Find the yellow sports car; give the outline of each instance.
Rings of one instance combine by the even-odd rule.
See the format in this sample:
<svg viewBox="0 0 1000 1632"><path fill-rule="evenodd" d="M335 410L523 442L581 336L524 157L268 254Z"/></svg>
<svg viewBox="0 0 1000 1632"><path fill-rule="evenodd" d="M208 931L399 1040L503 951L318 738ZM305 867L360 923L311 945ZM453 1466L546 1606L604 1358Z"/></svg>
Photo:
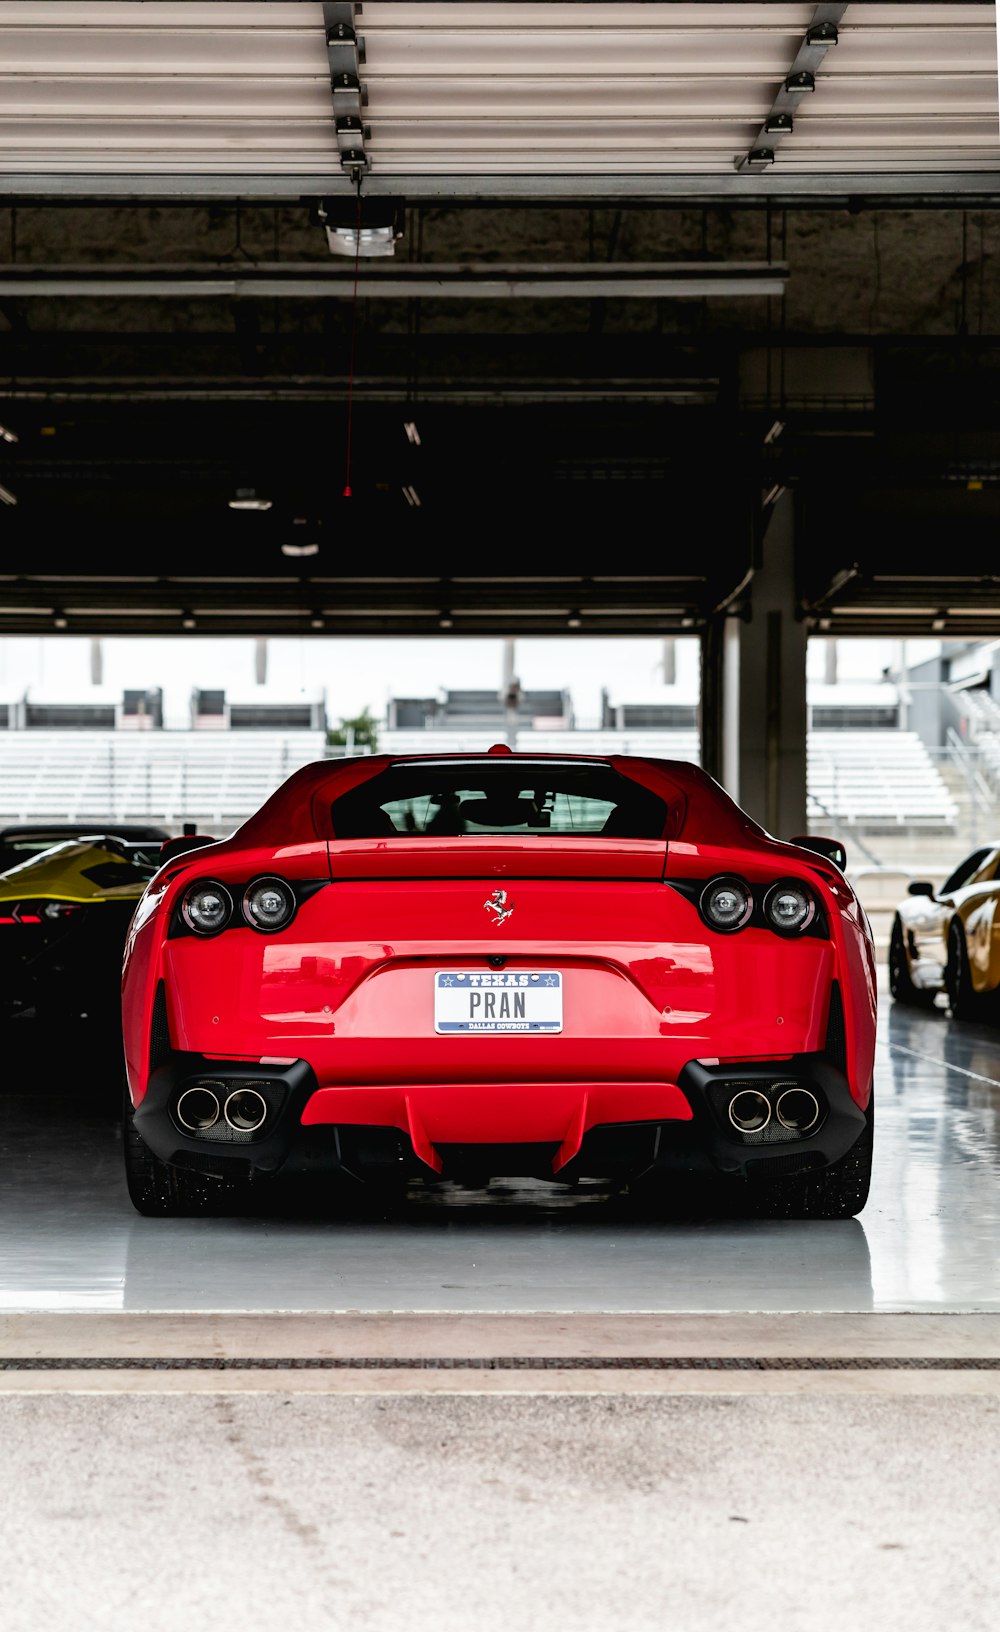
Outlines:
<svg viewBox="0 0 1000 1632"><path fill-rule="evenodd" d="M0 1012L10 1016L31 1008L44 1017L90 1016L110 1020L119 1013L122 954L128 927L138 898L162 861L160 840L128 841L110 833L56 843L0 873Z"/></svg>
<svg viewBox="0 0 1000 1632"><path fill-rule="evenodd" d="M937 889L927 881L912 881L907 896L898 904L891 932L888 959L890 992L897 1003L931 1006L938 991L946 992L951 1013L957 1019L992 1019L1000 986L1000 842L978 848L967 857Z"/></svg>
<svg viewBox="0 0 1000 1632"><path fill-rule="evenodd" d="M97 822L82 823L78 822L21 823L0 828L0 873L29 859L37 853L69 840L96 835L103 837L109 835L125 840L162 843L170 837L167 830L154 825L135 823Z"/></svg>

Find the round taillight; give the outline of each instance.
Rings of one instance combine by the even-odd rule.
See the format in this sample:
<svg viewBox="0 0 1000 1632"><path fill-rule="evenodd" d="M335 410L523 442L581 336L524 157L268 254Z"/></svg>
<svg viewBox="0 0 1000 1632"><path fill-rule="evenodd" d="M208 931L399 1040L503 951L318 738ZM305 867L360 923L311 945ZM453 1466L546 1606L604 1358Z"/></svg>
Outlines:
<svg viewBox="0 0 1000 1632"><path fill-rule="evenodd" d="M736 876L724 875L710 881L701 894L700 903L701 912L707 923L717 931L730 932L743 928L753 912L753 898L748 884Z"/></svg>
<svg viewBox="0 0 1000 1632"><path fill-rule="evenodd" d="M764 899L764 914L771 928L781 934L794 935L802 933L814 919L816 911L815 899L807 888L796 880L786 878L771 886Z"/></svg>
<svg viewBox="0 0 1000 1632"><path fill-rule="evenodd" d="M208 936L215 935L225 928L230 921L233 911L232 897L224 886L213 880L202 880L189 886L181 900L181 915L187 927L197 934Z"/></svg>
<svg viewBox="0 0 1000 1632"><path fill-rule="evenodd" d="M244 892L242 907L244 918L251 927L264 932L273 932L284 928L294 916L296 905L294 893L288 883L279 877L269 876L254 880Z"/></svg>

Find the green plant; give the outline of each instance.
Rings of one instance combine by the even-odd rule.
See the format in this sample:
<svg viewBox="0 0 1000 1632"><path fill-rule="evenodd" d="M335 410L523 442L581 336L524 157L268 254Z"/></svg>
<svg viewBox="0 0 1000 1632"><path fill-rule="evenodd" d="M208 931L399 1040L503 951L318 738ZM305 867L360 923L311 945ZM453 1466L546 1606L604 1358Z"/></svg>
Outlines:
<svg viewBox="0 0 1000 1632"><path fill-rule="evenodd" d="M345 747L350 751L367 749L374 754L378 749L378 723L367 706L358 716L341 719L339 726L329 728L327 732L328 745Z"/></svg>

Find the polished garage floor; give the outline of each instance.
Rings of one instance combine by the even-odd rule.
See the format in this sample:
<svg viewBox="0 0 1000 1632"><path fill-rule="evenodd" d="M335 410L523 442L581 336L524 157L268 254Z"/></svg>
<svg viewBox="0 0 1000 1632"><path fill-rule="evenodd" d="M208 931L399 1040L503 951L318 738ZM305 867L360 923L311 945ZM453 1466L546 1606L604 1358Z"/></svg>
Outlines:
<svg viewBox="0 0 1000 1632"><path fill-rule="evenodd" d="M870 1203L856 1222L651 1221L619 1201L525 1185L416 1193L399 1217L142 1220L127 1202L115 1125L120 1083L114 1052L85 1034L45 1037L25 1018L4 1039L0 1205L0 1516L4 1537L0 1617L5 1632L189 1632L192 1625L309 1632L662 1632L831 1632L876 1623L890 1632L993 1632L1000 1579L993 1534L1000 1441L1000 1321L997 1263L1000 1030L951 1023L944 1012L908 1014L884 1002L878 1058L876 1178Z"/></svg>
<svg viewBox="0 0 1000 1632"><path fill-rule="evenodd" d="M943 1008L927 1013L902 1010L883 997L878 1051L875 1177L870 1201L859 1219L846 1222L750 1222L727 1219L659 1220L637 1215L623 1199L523 1182L472 1192L450 1186L419 1192L394 1216L292 1216L223 1220L154 1220L135 1215L125 1193L117 1128L119 1069L114 1050L85 1032L45 1037L29 1016L10 1026L4 1041L0 1207L0 1307L10 1310L577 1311L994 1311L1000 1308L1000 1030L952 1022Z"/></svg>

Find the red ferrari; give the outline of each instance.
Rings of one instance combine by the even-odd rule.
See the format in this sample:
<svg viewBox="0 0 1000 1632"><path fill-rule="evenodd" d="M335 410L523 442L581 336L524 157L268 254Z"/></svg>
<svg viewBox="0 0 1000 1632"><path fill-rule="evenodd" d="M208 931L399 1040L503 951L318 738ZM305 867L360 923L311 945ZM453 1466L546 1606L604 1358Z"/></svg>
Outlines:
<svg viewBox="0 0 1000 1632"><path fill-rule="evenodd" d="M131 922L122 975L126 1081L124 1144L130 1197L141 1213L163 1215L251 1208L277 1176L369 1182L524 1175L571 1183L582 1177L670 1190L699 1186L757 1216L850 1218L866 1204L872 1155L876 969L869 923L841 868L806 842L780 843L755 824L706 773L688 763L637 757L515 754L501 745L484 753L364 757L314 763L294 773L232 837L166 861L146 888Z"/></svg>

